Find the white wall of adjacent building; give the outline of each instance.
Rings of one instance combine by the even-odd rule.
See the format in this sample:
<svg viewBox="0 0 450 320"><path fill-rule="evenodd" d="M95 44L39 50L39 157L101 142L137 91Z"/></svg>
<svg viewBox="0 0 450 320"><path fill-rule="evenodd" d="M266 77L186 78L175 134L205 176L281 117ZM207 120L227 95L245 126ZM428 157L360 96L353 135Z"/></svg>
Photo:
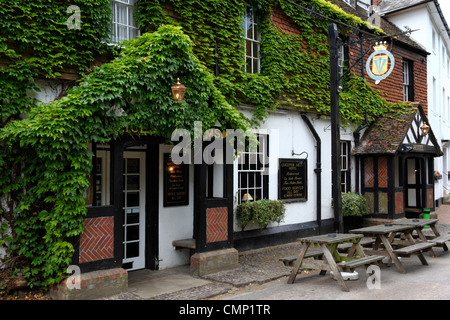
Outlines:
<svg viewBox="0 0 450 320"><path fill-rule="evenodd" d="M450 140L450 41L449 36L445 30L443 22L433 1L428 3L388 15L387 19L403 29L409 28L414 31L411 36L414 40L422 45L430 54L427 61L428 75L428 117L433 131L445 155L435 159L435 170L443 174L443 179L435 181L435 200L440 200L446 195L450 193L449 179L447 174L450 169L450 155L449 151L450 145L446 142Z"/></svg>

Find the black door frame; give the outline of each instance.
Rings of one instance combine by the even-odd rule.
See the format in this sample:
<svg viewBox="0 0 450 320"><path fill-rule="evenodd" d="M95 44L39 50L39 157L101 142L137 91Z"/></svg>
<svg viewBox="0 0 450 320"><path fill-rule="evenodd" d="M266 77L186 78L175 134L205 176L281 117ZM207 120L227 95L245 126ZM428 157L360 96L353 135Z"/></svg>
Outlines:
<svg viewBox="0 0 450 320"><path fill-rule="evenodd" d="M123 221L124 217L123 206L123 166L124 162L123 157L126 149L134 146L147 145L146 154L146 215L145 230L146 234L145 241L145 269L159 270L159 145L164 142L161 138L153 137L140 137L137 139L134 137L127 137L114 142L114 153L112 156L113 175L111 177L111 188L113 197L112 202L116 211L117 221ZM124 232L121 222L119 226L115 226L115 240L114 249L119 257L123 258L124 254L123 249L123 244ZM149 182L154 181L154 183Z"/></svg>

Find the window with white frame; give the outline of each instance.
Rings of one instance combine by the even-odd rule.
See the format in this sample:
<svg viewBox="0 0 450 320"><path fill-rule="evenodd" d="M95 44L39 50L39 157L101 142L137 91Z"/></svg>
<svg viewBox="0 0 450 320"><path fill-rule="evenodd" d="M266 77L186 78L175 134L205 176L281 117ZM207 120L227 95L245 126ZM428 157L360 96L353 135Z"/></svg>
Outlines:
<svg viewBox="0 0 450 320"><path fill-rule="evenodd" d="M345 67L345 55L346 47L343 42L339 44L338 57L338 65L339 85L339 90L341 91L343 88L343 83L342 83L344 75Z"/></svg>
<svg viewBox="0 0 450 320"><path fill-rule="evenodd" d="M113 15L112 28L112 35L111 42L120 42L125 40L129 40L137 37L140 33L136 22L134 18L134 14L137 10L135 4L138 0L111 0L111 6Z"/></svg>
<svg viewBox="0 0 450 320"><path fill-rule="evenodd" d="M342 0L350 6L354 8L356 7L356 0Z"/></svg>
<svg viewBox="0 0 450 320"><path fill-rule="evenodd" d="M448 116L448 124L450 127L450 98L448 95L447 98L447 106L448 114L447 112Z"/></svg>
<svg viewBox="0 0 450 320"><path fill-rule="evenodd" d="M414 101L414 93L413 72L413 62L405 59L403 62L403 101Z"/></svg>
<svg viewBox="0 0 450 320"><path fill-rule="evenodd" d="M447 58L447 78L449 78L450 80L450 59L448 56Z"/></svg>
<svg viewBox="0 0 450 320"><path fill-rule="evenodd" d="M246 4L245 7L245 13L243 19L242 25L244 30L243 36L245 40L246 49L245 54L245 58L246 64L245 71L249 73L260 73L260 58L259 54L260 50L260 42L261 38L260 33L258 30L258 23L253 7Z"/></svg>
<svg viewBox="0 0 450 320"><path fill-rule="evenodd" d="M238 154L238 205L244 201L254 201L268 198L268 175L264 174L268 164L268 135L257 134L258 145L251 147L248 138L245 143L245 151Z"/></svg>
<svg viewBox="0 0 450 320"><path fill-rule="evenodd" d="M436 33L434 29L432 29L432 50L435 55L436 53Z"/></svg>
<svg viewBox="0 0 450 320"><path fill-rule="evenodd" d="M351 172L350 163L351 161L350 156L351 142L347 141L341 141L340 143L340 147L341 169L341 191L346 193L351 191Z"/></svg>

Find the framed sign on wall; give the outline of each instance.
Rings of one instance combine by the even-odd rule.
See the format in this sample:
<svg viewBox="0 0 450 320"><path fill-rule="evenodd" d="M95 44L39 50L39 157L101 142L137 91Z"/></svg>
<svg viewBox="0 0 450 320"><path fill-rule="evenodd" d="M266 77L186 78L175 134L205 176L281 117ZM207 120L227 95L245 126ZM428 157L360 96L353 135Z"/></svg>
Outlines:
<svg viewBox="0 0 450 320"><path fill-rule="evenodd" d="M278 200L295 201L307 201L307 159L279 159L278 192Z"/></svg>
<svg viewBox="0 0 450 320"><path fill-rule="evenodd" d="M164 207L189 205L189 166L185 164L180 164L178 165L172 162L170 153L164 153L163 157L164 165L164 182L163 203Z"/></svg>

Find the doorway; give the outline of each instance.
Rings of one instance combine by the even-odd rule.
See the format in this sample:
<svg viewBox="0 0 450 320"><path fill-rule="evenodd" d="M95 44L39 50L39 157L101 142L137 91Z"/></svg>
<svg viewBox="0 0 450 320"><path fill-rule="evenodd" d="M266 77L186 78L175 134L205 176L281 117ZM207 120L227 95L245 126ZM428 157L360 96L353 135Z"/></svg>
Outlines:
<svg viewBox="0 0 450 320"><path fill-rule="evenodd" d="M405 165L405 191L406 199L405 208L407 213L419 213L427 206L424 202L424 186L426 182L426 173L424 159L422 158L407 158Z"/></svg>
<svg viewBox="0 0 450 320"><path fill-rule="evenodd" d="M123 174L123 189L124 219L123 223L124 233L123 248L124 252L123 265L124 269L131 271L145 268L145 254L146 232L145 228L146 222L146 153L144 149L143 152L137 151L124 151Z"/></svg>

